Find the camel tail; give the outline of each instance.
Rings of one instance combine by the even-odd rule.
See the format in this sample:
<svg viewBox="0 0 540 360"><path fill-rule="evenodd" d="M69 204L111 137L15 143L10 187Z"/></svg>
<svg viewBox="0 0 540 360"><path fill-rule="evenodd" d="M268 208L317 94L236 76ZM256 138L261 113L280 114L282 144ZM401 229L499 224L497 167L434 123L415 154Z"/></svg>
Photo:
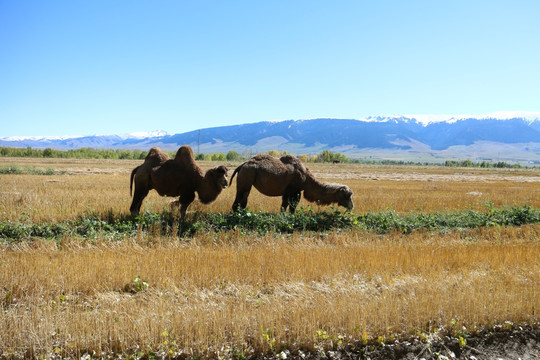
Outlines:
<svg viewBox="0 0 540 360"><path fill-rule="evenodd" d="M244 165L246 163L244 163L242 164L235 169L230 179L229 184L229 188L232 185L233 179L235 176L240 170Z"/></svg>
<svg viewBox="0 0 540 360"><path fill-rule="evenodd" d="M132 170L130 178L130 196L132 196L132 190L133 180L136 172L139 168L141 166L138 166Z"/></svg>

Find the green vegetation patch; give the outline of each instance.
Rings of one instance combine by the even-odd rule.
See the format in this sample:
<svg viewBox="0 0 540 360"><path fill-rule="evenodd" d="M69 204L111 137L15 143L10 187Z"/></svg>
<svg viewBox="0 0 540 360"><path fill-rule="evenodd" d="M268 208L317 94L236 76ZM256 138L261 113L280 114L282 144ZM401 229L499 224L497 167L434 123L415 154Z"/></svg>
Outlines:
<svg viewBox="0 0 540 360"><path fill-rule="evenodd" d="M337 230L362 229L382 234L394 231L406 233L421 229L436 231L447 231L453 229L464 229L493 226L517 226L540 223L540 210L527 206L515 206L498 209L488 205L487 211L482 212L470 210L445 213L415 213L404 215L396 214L393 210L367 213L358 215L351 212L341 212L337 210L316 212L309 208L301 208L294 214L245 210L231 213L194 213L188 220L180 219L177 213L167 211L161 214L157 214L146 212L137 217L125 216L118 216L112 213L102 216L90 214L69 222L32 224L7 221L0 222L0 239L6 242L14 242L36 238L42 238L59 240L66 236L83 238L91 240L101 238L116 239L120 240L126 237L135 237L143 233L169 236L190 237L199 232L215 232L228 231L253 232L258 234L303 232L307 231L320 232Z"/></svg>
<svg viewBox="0 0 540 360"><path fill-rule="evenodd" d="M0 174L14 174L19 175L23 174L36 175L46 175L65 174L65 172L58 172L53 168L45 168L47 169L32 167L28 166L23 168L17 165L8 166L0 167Z"/></svg>
<svg viewBox="0 0 540 360"><path fill-rule="evenodd" d="M360 227L368 230L372 230L381 233L386 233L394 230L398 230L407 233L418 229L441 230L462 229L492 226L519 226L527 224L535 224L540 222L540 210L527 206L514 206L497 209L488 204L488 212L482 212L469 210L447 213L415 213L403 216L398 215L392 210L386 212L370 213L358 216L358 222Z"/></svg>

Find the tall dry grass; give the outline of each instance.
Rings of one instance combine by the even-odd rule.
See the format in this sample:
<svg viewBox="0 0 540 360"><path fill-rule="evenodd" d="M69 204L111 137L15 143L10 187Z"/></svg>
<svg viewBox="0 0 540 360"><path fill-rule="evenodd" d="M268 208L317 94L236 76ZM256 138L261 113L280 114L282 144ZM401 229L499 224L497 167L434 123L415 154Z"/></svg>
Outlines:
<svg viewBox="0 0 540 360"><path fill-rule="evenodd" d="M461 333L506 322L537 322L540 302L540 225L511 228L497 227L445 233L418 231L408 235L395 233L382 236L358 230L320 234L307 233L255 235L237 232L199 233L188 241L155 233L118 242L100 241L91 246L66 237L57 242L42 240L0 247L0 348L4 356L73 356L158 351L162 354L197 353L213 355L233 352L279 351L280 346L311 348L334 345L338 342L391 341L392 337L429 332L441 327ZM484 209L486 204L540 206L538 171L487 171L438 168L398 168L316 165L309 165L322 181L339 181L353 188L356 213L391 208L398 212ZM139 162L105 161L63 161L54 159L52 167L66 171L66 175L0 175L0 214L3 220L24 222L65 221L89 212L127 214L129 206L129 173ZM229 211L236 191L230 187L210 206L194 203L189 211ZM250 208L277 212L281 200L265 197L253 190L249 200ZM159 213L171 201L152 192L143 204L143 209ZM215 164L203 163L205 169Z"/></svg>
<svg viewBox="0 0 540 360"><path fill-rule="evenodd" d="M358 165L348 165L308 164L319 179L326 182L338 182L348 185L353 191L354 211L358 213L390 209L400 213L415 211L429 212L451 211L463 209L484 210L486 203L490 202L497 206L514 205L540 207L540 170L450 169L442 167L390 167ZM48 166L52 166L58 171L65 171L66 175L0 175L0 214L3 219L14 221L51 222L65 221L87 213L103 214L109 212L128 215L131 201L129 190L129 176L132 169L141 162L136 161L49 159L10 159L0 158L0 165L22 160L21 166L39 166L41 160ZM196 201L190 206L188 213L194 211L230 212L236 191L234 185L224 191L211 205L203 205ZM262 196L255 188L250 194L248 206L254 210L279 211L281 199ZM161 212L175 199L161 197L152 190L142 204L142 211ZM210 162L201 162L202 168L207 169L217 164ZM318 208L316 204L309 203L302 199L300 205ZM239 164L227 164L230 170Z"/></svg>
<svg viewBox="0 0 540 360"><path fill-rule="evenodd" d="M85 247L72 243L59 248L51 243L43 242L2 250L0 272L2 311L0 315L0 348L30 354L62 352L66 354L132 352L138 349L203 352L207 349L221 350L224 345L234 345L246 351L272 351L280 346L312 348L328 344L329 339L336 342L397 336L455 326L460 332L505 322L537 321L537 310L540 304L540 246L538 225L519 228L479 229L468 233L465 240L461 233L441 234L419 232L407 236L395 234L382 237L363 232L254 237L237 233L203 234L186 243L164 239L150 247L139 245L135 242L109 243ZM138 292L129 292L137 275L149 285Z"/></svg>

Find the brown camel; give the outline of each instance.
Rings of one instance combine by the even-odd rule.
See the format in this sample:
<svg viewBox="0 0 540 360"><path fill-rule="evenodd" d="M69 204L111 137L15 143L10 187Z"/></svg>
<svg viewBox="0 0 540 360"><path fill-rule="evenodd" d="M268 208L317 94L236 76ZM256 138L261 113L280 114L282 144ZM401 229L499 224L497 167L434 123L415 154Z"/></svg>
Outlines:
<svg viewBox="0 0 540 360"><path fill-rule="evenodd" d="M139 214L142 202L151 189L155 189L161 196L169 196L174 197L179 196L179 200L172 204L181 204L180 212L181 218L185 216L188 206L195 200L195 192L197 192L201 202L207 204L215 200L222 190L227 187L227 169L224 165L210 169L205 172L198 166L194 159L191 147L184 145L179 148L174 159L170 159L168 155L156 147L151 148L143 164L137 167L132 171L130 181L130 195L134 181L135 189L130 210L132 215Z"/></svg>
<svg viewBox="0 0 540 360"><path fill-rule="evenodd" d="M346 185L322 183L317 180L298 158L290 155L283 156L279 159L265 154L260 154L253 157L236 168L231 177L229 185L231 187L234 176L238 173L236 198L233 204L233 211L246 207L252 185L263 194L269 196L282 196L281 211L285 211L289 207L290 212L294 213L301 196L301 191L304 191L304 198L309 201L324 205L335 203L349 209L353 208L352 196L353 192Z"/></svg>

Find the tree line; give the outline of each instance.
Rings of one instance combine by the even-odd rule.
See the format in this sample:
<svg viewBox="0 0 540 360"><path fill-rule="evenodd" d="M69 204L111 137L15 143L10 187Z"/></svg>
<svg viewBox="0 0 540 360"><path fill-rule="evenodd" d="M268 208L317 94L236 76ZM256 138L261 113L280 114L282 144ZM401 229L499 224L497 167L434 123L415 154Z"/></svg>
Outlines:
<svg viewBox="0 0 540 360"><path fill-rule="evenodd" d="M119 159L144 160L148 152L137 149L102 149L86 147L85 148L64 150L56 150L51 148L39 149L35 149L31 147L21 148L0 147L0 156L7 157L61 158L98 159ZM438 163L416 162L397 160L351 160L344 154L327 150L323 151L315 155L302 154L297 156L303 163L352 163L371 164L394 165L441 165L449 167L501 168L521 168L522 166L518 163L508 163L503 161L493 162L484 161L480 162L474 162L470 160L447 160L443 163ZM241 154L234 150L225 153L198 153L194 155L197 161L246 161L251 155L247 153ZM285 151L271 150L266 153L278 157L289 154ZM163 150L173 159L176 151Z"/></svg>
<svg viewBox="0 0 540 360"><path fill-rule="evenodd" d="M521 165L518 163L509 163L502 161L495 162L493 163L485 161L479 162L473 162L470 160L457 161L453 160L447 160L444 165L450 167L466 167L489 168L521 168Z"/></svg>
<svg viewBox="0 0 540 360"><path fill-rule="evenodd" d="M0 147L0 156L5 157L22 157L45 158L68 158L91 159L118 159L143 160L149 152L137 149L104 149L85 147L86 148L63 150L56 150L51 148L37 149L31 147L21 148ZM195 159L199 161L242 161L246 160L250 157L249 153L241 154L234 150L225 153L199 153L195 154ZM308 155L304 154L297 156L304 162L338 162L347 163L351 161L343 154L325 150L316 155ZM270 150L267 153L273 156L279 157L288 153L284 151ZM163 150L173 159L176 151Z"/></svg>
<svg viewBox="0 0 540 360"><path fill-rule="evenodd" d="M92 159L144 159L147 153L147 152L139 150L111 149L82 148L78 149L62 150L57 150L49 148L41 149L35 149L31 147L21 148L0 147L0 156L5 157L23 157L46 158L69 158Z"/></svg>

